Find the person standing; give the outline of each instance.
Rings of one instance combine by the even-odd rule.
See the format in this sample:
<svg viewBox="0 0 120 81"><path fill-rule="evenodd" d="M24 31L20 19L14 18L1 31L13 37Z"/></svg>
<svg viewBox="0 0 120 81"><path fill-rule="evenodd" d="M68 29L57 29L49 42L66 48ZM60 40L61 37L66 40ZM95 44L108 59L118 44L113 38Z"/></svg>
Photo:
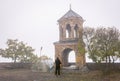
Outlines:
<svg viewBox="0 0 120 81"><path fill-rule="evenodd" d="M56 76L60 76L60 70L61 62L59 58L57 57L55 60L55 74Z"/></svg>

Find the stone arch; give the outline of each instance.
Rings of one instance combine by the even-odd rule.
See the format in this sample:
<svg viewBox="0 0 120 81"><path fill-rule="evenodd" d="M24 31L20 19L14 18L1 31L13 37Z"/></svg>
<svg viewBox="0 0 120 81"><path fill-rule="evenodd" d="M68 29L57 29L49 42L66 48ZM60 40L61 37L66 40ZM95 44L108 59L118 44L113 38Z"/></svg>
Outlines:
<svg viewBox="0 0 120 81"><path fill-rule="evenodd" d="M74 50L70 48L67 48L63 50L62 53L62 58L64 66L69 66L70 64L68 60L70 52L72 51L76 52ZM76 53L75 55L75 61L76 59Z"/></svg>

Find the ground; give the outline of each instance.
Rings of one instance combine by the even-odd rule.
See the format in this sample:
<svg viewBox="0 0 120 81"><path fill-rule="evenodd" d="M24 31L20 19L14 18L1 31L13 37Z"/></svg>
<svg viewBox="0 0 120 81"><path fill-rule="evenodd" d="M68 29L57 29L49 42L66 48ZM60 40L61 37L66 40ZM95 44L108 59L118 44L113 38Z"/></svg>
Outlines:
<svg viewBox="0 0 120 81"><path fill-rule="evenodd" d="M53 72L45 72L47 73L43 72L34 72L30 70L26 69L11 69L9 70L0 70L0 81L120 81L120 76L119 78L120 73L119 72L117 73L113 73L108 76L108 74L106 77L101 74L101 72L97 71L91 71L88 73L80 74L82 73L64 73L62 72L60 77L56 77Z"/></svg>

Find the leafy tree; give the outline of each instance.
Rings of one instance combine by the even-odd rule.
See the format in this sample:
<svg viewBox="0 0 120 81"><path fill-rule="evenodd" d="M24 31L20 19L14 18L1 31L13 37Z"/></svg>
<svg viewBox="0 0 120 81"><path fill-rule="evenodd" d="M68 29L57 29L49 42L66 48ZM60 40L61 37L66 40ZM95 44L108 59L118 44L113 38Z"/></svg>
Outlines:
<svg viewBox="0 0 120 81"><path fill-rule="evenodd" d="M119 36L119 41L117 47L115 48L119 49L116 53L117 57L120 57L120 38Z"/></svg>
<svg viewBox="0 0 120 81"><path fill-rule="evenodd" d="M113 27L114 28L107 28L101 27L99 28L95 29L97 30L90 28L88 28L84 29L83 35L84 33L84 38L86 39L86 43L88 44L86 44L89 55L90 58L95 62L100 62L105 61L106 63L110 63L116 61L118 57L116 56L120 54L116 53L117 52L120 50L118 43L119 45L119 40L120 34L118 29L117 31L117 29Z"/></svg>
<svg viewBox="0 0 120 81"><path fill-rule="evenodd" d="M80 55L84 55L85 53L85 46L83 40L79 40L78 44L78 48Z"/></svg>
<svg viewBox="0 0 120 81"><path fill-rule="evenodd" d="M19 42L16 38L15 40L9 39L8 38L7 45L8 47L5 49L0 49L0 54L3 56L1 57L10 58L14 61L15 64L18 60L18 62L32 62L33 60L37 58L38 57L33 54L34 49L32 47L28 46L22 42Z"/></svg>

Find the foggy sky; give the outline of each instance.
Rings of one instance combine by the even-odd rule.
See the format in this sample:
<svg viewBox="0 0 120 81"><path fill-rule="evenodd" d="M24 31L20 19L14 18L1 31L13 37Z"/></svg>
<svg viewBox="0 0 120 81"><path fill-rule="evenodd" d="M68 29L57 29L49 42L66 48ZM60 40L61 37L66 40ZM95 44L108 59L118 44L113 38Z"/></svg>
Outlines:
<svg viewBox="0 0 120 81"><path fill-rule="evenodd" d="M42 54L46 55L52 58L54 58L54 47L53 43L59 40L59 26L57 20L63 16L69 9L69 5L71 4L72 6L72 10L79 14L85 20L84 25L85 26L96 27L101 26L110 27L114 26L119 29L120 29L120 0L0 0L0 48L5 48L7 39L17 39L20 41L22 41L28 45L33 47L35 50L35 54L39 55L41 46L43 47Z"/></svg>

